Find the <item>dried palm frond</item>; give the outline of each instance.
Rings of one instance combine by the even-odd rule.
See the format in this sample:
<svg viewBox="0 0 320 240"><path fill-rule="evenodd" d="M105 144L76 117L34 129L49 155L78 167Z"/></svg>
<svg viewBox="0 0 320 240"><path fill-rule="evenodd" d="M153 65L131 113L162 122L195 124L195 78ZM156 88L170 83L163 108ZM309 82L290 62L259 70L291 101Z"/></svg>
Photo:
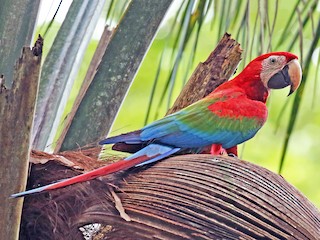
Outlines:
<svg viewBox="0 0 320 240"><path fill-rule="evenodd" d="M280 176L264 168L236 158L224 157L218 157L210 155L181 155L156 163L150 168L136 168L98 179L41 194L30 196L25 199L20 239L82 239L81 227L93 223L101 224L100 230L91 239L214 239L218 238L237 239L286 239L290 238L299 239L316 239L320 232L320 213L302 194ZM39 164L33 166L29 180L29 187L46 184L59 179L76 175L75 171L54 161L49 161L43 165ZM73 152L68 159L78 165L85 154ZM96 162L93 158L85 157L90 162ZM118 206L124 207L119 214ZM128 215L125 220L120 213Z"/></svg>

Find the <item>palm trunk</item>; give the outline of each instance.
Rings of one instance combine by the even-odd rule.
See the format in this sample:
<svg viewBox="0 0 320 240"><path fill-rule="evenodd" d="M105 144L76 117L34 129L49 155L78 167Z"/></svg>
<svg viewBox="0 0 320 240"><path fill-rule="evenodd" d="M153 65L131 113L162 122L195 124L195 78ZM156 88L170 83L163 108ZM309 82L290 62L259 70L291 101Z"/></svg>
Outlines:
<svg viewBox="0 0 320 240"><path fill-rule="evenodd" d="M40 71L42 46L42 38L32 50L27 47L23 48L22 55L15 66L14 79L12 89L5 89L4 84L0 88L0 117L1 121L0 128L0 161L1 165L0 172L0 184L1 188L0 195L0 216L1 222L0 227L0 231L2 239L18 239L21 212L22 210L23 199L9 199L10 195L15 192L23 191L26 185L29 162L30 148L30 137L34 115L35 103L37 94Z"/></svg>

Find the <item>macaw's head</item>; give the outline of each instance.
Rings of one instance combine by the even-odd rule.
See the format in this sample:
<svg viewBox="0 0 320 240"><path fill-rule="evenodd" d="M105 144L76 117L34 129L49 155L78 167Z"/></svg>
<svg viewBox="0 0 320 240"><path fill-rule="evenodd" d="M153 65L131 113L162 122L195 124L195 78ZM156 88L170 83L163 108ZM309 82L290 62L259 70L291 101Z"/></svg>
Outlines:
<svg viewBox="0 0 320 240"><path fill-rule="evenodd" d="M288 86L292 87L290 89L289 95L293 93L299 86L301 81L302 76L302 72L301 67L298 61L298 57L292 53L286 52L273 52L266 54L262 55L253 60L249 63L244 71L248 74L250 72L259 77L263 84L267 89L280 89Z"/></svg>

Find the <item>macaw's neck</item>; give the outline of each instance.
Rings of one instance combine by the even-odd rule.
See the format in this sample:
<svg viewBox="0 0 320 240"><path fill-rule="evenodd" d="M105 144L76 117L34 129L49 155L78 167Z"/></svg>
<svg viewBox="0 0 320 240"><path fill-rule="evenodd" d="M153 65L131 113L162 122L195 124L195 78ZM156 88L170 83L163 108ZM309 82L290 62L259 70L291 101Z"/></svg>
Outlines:
<svg viewBox="0 0 320 240"><path fill-rule="evenodd" d="M265 103L268 97L269 93L268 89L265 87L260 79L260 76L253 76L247 77L243 72L238 75L238 76L231 80L219 86L216 90L221 90L225 89L236 88L239 90L239 88L246 94L248 98L253 100L260 101Z"/></svg>
<svg viewBox="0 0 320 240"><path fill-rule="evenodd" d="M269 91L264 85L260 78L261 77L247 78L243 77L240 75L233 80L236 81L238 86L242 88L245 92L249 99L260 101L265 103L268 97L269 93Z"/></svg>

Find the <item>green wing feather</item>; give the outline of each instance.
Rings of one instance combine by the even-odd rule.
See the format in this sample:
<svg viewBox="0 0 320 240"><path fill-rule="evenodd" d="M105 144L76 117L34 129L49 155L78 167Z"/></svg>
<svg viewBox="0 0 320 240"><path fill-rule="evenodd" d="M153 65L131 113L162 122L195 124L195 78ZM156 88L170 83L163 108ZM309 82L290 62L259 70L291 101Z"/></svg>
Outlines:
<svg viewBox="0 0 320 240"><path fill-rule="evenodd" d="M254 136L264 123L266 118L267 110L265 106L262 102L250 100L243 94L236 93L230 96L223 96L223 97L212 95L199 101L176 113L172 114L149 125L142 129L141 136L143 140L148 140L155 139L163 143L183 147L193 147L204 146L215 143L221 144L226 148L234 146ZM246 112L247 108L251 113Z"/></svg>

